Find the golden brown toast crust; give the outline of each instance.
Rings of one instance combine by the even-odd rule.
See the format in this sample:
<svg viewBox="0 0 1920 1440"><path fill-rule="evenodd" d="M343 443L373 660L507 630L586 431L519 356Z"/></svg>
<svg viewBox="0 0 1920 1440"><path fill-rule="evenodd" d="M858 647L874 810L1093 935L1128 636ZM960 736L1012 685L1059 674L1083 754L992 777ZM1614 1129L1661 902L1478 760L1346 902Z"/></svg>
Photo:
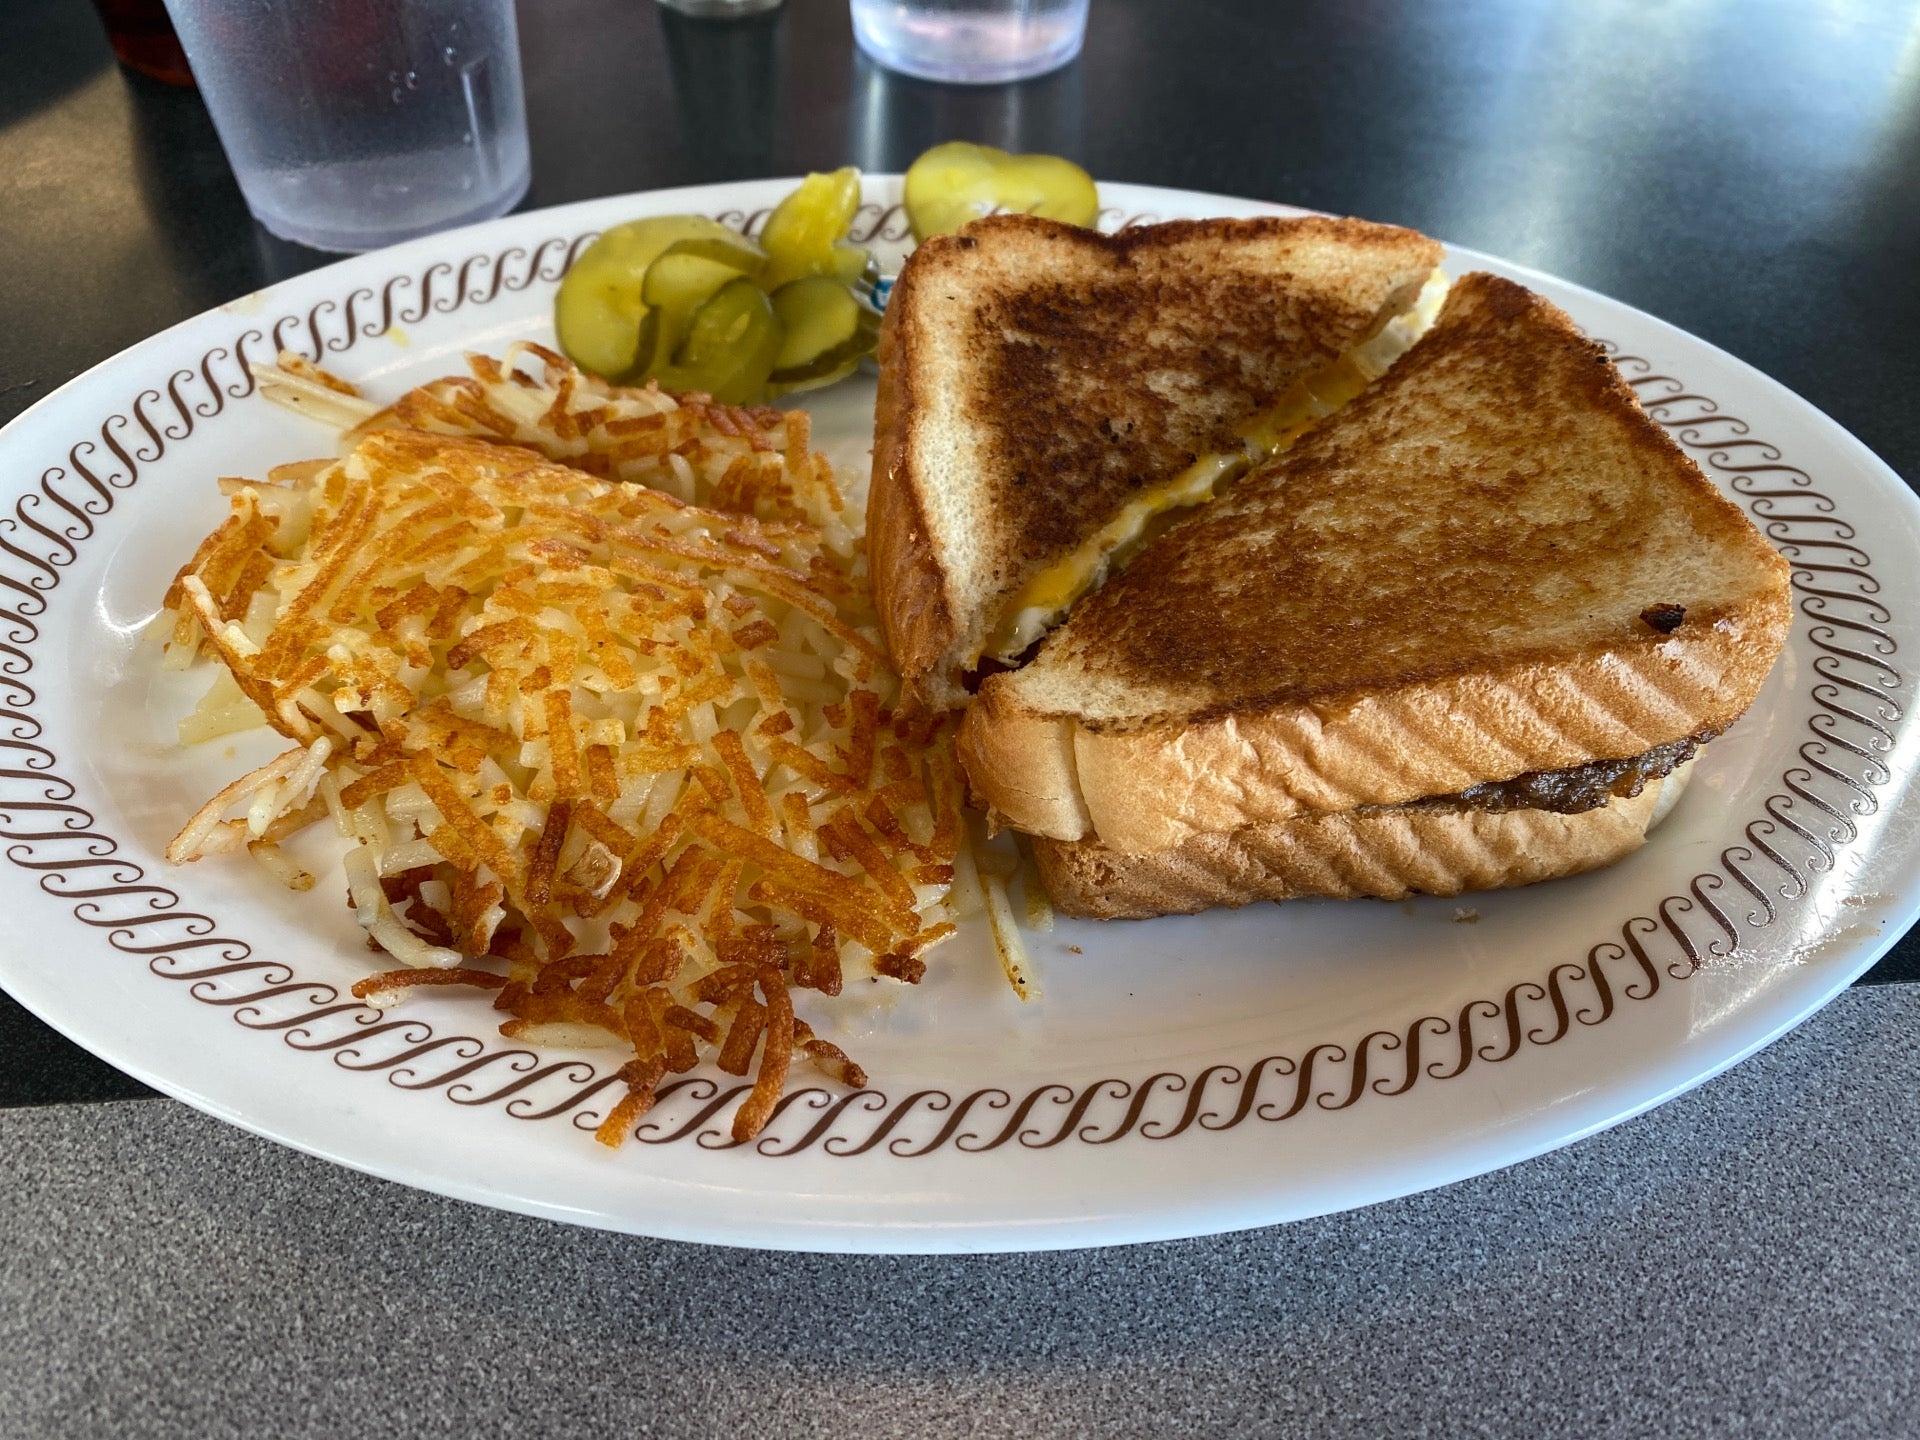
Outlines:
<svg viewBox="0 0 1920 1440"><path fill-rule="evenodd" d="M947 600L940 561L935 554L916 484L911 480L910 451L916 407L916 376L901 356L901 308L897 288L881 327L876 353L880 372L876 399L874 445L867 522L870 569L883 636L897 668L911 688L913 680L928 674L959 630Z"/></svg>
<svg viewBox="0 0 1920 1440"><path fill-rule="evenodd" d="M1684 771L1647 786L1639 795L1571 816L1527 809L1502 812L1382 809L1313 816L1194 837L1178 847L1148 855L1127 855L1096 844L1036 839L1032 849L1043 881L1059 910L1079 918L1132 919L1303 897L1400 899L1411 894L1443 896L1536 883L1611 865L1640 847L1652 823L1687 780Z"/></svg>
<svg viewBox="0 0 1920 1440"><path fill-rule="evenodd" d="M1605 357L1545 300L1492 275L1460 280L1435 328L1375 386L1211 506L1180 521L1077 609L1027 670L989 678L965 722L960 747L977 792L1016 829L1141 853L1179 844L1192 834L1364 804L1393 804L1515 774L1638 753L1698 729L1723 727L1747 707L1779 652L1790 618L1786 564L1645 413ZM1672 603L1686 607L1677 625L1657 626L1641 615Z"/></svg>
<svg viewBox="0 0 1920 1440"><path fill-rule="evenodd" d="M911 686L954 660L953 646L998 622L998 611L1035 572L1072 551L1148 485L1170 479L1201 454L1239 448L1234 424L1271 405L1297 377L1354 346L1411 303L1442 253L1438 244L1398 227L1327 218L1178 221L1106 235L1024 216L995 216L920 246L901 272L883 325L869 522L877 601L896 663ZM942 465L963 465L973 487L958 523L941 510ZM942 704L963 702L948 674L931 680Z"/></svg>

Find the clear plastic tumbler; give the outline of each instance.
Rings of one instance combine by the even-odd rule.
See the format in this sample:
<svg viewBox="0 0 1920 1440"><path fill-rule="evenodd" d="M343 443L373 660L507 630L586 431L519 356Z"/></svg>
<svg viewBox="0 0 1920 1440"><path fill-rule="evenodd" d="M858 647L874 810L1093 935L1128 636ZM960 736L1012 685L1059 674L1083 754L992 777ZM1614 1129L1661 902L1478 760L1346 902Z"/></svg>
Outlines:
<svg viewBox="0 0 1920 1440"><path fill-rule="evenodd" d="M284 238L327 250L362 251L507 212L524 194L531 176L513 0L167 0L172 18L249 209L267 229Z"/></svg>
<svg viewBox="0 0 1920 1440"><path fill-rule="evenodd" d="M855 38L862 49L883 66L912 76L939 81L982 84L1015 81L1043 74L1066 64L1080 52L1087 20L1088 0L850 0Z"/></svg>

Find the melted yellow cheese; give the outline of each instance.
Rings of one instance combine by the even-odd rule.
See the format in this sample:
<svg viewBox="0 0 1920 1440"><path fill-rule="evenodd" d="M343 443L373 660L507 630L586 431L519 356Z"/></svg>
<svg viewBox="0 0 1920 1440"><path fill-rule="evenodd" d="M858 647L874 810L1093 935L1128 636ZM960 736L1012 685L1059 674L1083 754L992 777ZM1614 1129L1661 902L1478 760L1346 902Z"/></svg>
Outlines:
<svg viewBox="0 0 1920 1440"><path fill-rule="evenodd" d="M1204 504L1250 468L1284 451L1311 427L1352 400L1408 350L1431 325L1447 293L1448 279L1436 270L1412 307L1363 344L1294 382L1273 405L1238 428L1244 443L1239 451L1205 455L1164 484L1139 495L1073 552L1036 574L1016 595L983 653L1001 662L1012 662L1062 617L1072 604L1103 582L1108 571L1141 545L1155 519L1168 511Z"/></svg>

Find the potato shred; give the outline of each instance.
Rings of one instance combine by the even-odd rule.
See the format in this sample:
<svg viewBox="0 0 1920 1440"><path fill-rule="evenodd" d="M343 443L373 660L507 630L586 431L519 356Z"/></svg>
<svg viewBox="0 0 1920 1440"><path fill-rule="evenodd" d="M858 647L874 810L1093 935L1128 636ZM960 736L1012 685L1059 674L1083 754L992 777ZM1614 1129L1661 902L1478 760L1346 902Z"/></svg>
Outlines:
<svg viewBox="0 0 1920 1440"><path fill-rule="evenodd" d="M231 512L180 572L167 597L172 665L209 653L225 668L182 736L200 739L265 721L292 743L282 755L216 793L168 847L174 862L245 849L282 883L304 889L315 881L279 848L288 835L327 820L352 842L343 863L352 905L370 944L400 963L353 985L356 997L383 1007L427 986L491 991L503 1034L529 1044L624 1043L626 1093L597 1131L612 1146L629 1134L664 1076L707 1060L755 1081L732 1122L736 1139L750 1140L771 1118L796 1054L857 1087L860 1068L795 1015L792 990L838 994L850 978L920 979L927 950L954 932L950 889L966 835L948 725L894 709L898 686L880 649L856 534L826 459L810 451L806 416L601 385L541 348L523 345L377 411L344 382L289 357L261 380L274 397L348 429L343 458L280 467L264 482L222 481Z"/></svg>

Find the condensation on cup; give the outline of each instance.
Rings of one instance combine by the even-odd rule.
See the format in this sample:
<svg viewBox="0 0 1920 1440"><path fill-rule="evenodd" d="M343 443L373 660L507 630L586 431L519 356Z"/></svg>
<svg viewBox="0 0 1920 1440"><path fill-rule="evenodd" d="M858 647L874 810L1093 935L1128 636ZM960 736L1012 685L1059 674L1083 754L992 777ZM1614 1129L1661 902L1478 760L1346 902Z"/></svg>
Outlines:
<svg viewBox="0 0 1920 1440"><path fill-rule="evenodd" d="M514 0L305 0L283 5L251 0L168 0L169 9L241 190L256 220L282 238L331 251L363 251L507 212L527 190L530 168Z"/></svg>
<svg viewBox="0 0 1920 1440"><path fill-rule="evenodd" d="M1087 24L1088 0L850 0L854 33L860 48L884 67L915 77L946 82L976 84L1002 83L1034 77L1064 66L1079 54Z"/></svg>

